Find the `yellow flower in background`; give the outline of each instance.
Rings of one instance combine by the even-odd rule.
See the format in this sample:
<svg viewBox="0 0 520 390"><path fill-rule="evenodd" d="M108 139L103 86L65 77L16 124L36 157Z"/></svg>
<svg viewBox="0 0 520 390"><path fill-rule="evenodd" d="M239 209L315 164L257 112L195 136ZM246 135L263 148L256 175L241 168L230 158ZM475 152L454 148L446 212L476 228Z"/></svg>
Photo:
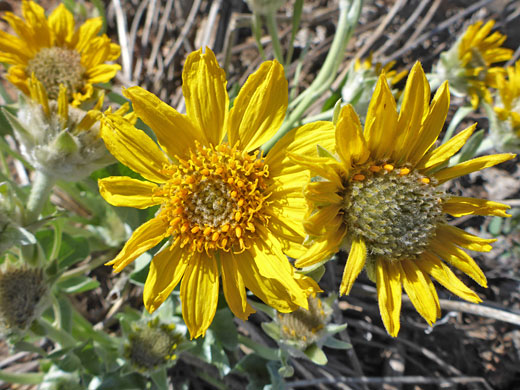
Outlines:
<svg viewBox="0 0 520 390"><path fill-rule="evenodd" d="M187 115L181 114L149 92L139 87L128 88L123 94L132 101L135 112L156 134L159 146L142 132L118 117L107 116L102 126L102 137L111 153L122 163L143 176L144 181L123 177L109 177L99 181L101 195L112 205L140 208L161 205L157 216L137 229L116 258L108 263L119 272L144 252L168 238L168 243L152 260L143 295L145 307L152 313L162 304L181 280L180 295L183 317L193 339L204 335L214 316L217 305L220 275L226 301L235 316L245 320L254 311L246 299L246 288L266 303L281 312L290 312L300 307L308 308L307 296L319 289L312 279L296 274L285 254L295 258L304 252L299 244L305 235L300 223L307 209L301 190L309 174L296 168L285 155L285 148L290 144L304 154L315 147L313 142L297 140L298 132L284 138L264 158L257 149L275 134L284 119L288 102L288 89L282 65L275 61L266 62L245 82L230 111L224 70L220 68L213 52L208 48L191 53L187 58L183 72L183 86Z"/></svg>
<svg viewBox="0 0 520 390"><path fill-rule="evenodd" d="M507 61L512 57L513 51L507 48L501 47L507 37L499 32L490 33L495 23L494 19L484 23L479 21L469 26L466 31L449 51L441 53L440 60L434 68L433 77L441 80L448 80L453 93L459 96L468 96L474 109L477 108L481 99L489 103L492 99L491 94L488 88L496 88L498 75L503 74L505 70L501 67L494 67L493 64Z"/></svg>
<svg viewBox="0 0 520 390"><path fill-rule="evenodd" d="M357 58L355 62L350 68L345 77L345 81L341 91L342 99L345 104L351 104L361 119L361 121L364 121L368 108L369 102L380 74L384 72L392 88L408 74L407 69L398 73L394 68L395 62L394 60L383 66L380 62L373 63L371 54L369 57L362 61ZM397 100L402 91L396 90L392 91Z"/></svg>
<svg viewBox="0 0 520 390"><path fill-rule="evenodd" d="M46 18L44 9L33 1L24 0L22 4L23 19L10 12L5 13L4 18L14 31L15 36L0 30L0 61L11 65L6 78L28 96L30 92L28 84L32 74L43 84L50 100L58 99L61 83L66 87L69 102L76 106L93 95L93 84L109 82L121 67L116 64L106 64L120 57L120 46L111 42L106 35L98 35L103 23L101 17L88 20L77 29L73 16L62 3Z"/></svg>
<svg viewBox="0 0 520 390"><path fill-rule="evenodd" d="M517 61L514 66L507 67L506 71L507 73L507 78L502 75L499 76L497 83L497 88L499 92L500 102L495 105L494 109L500 119L504 121L510 120L512 127L518 131L520 131L520 61Z"/></svg>
<svg viewBox="0 0 520 390"><path fill-rule="evenodd" d="M472 302L480 302L479 297L459 280L446 264L452 265L467 274L482 286L486 286L486 278L474 261L463 249L489 251L492 240L479 238L448 224L444 214L456 217L467 215L489 215L506 216L507 205L484 200L450 195L438 186L449 180L514 158L513 154L500 154L475 158L452 167L444 168L449 159L463 146L474 130L476 125L471 126L437 148L433 147L443 127L449 107L449 92L447 82L441 86L430 104L430 88L420 64L416 63L410 73L404 92L404 98L399 114L384 75L380 77L370 104L364 129L350 105L345 106L340 113L335 134L337 158L322 149L320 158L289 153L293 160L309 168L313 174L322 178L311 181L303 191L312 208L304 224L308 234L314 243L295 265L299 267L308 267L325 261L343 246L350 250L340 288L340 294L348 294L361 270L365 268L369 277L376 282L379 307L385 327L392 336L397 336L400 325L401 291L403 286L418 312L431 324L440 316L439 302L431 277L457 295ZM299 130L305 132L305 126Z"/></svg>

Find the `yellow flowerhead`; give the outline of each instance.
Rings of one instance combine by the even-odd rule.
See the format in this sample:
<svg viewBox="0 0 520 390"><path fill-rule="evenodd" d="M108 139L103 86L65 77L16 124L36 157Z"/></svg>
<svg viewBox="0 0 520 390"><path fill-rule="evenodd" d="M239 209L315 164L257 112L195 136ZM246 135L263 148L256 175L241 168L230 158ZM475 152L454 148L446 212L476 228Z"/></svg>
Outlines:
<svg viewBox="0 0 520 390"><path fill-rule="evenodd" d="M479 21L471 25L450 50L441 54L440 61L434 69L434 75L441 80L449 80L452 92L460 96L469 96L473 108L477 108L481 99L491 103L491 95L488 88L496 88L498 74L504 73L503 68L491 65L509 60L512 56L513 50L501 47L507 36L498 32L490 33L494 25L494 19L483 25L483 21Z"/></svg>
<svg viewBox="0 0 520 390"><path fill-rule="evenodd" d="M343 103L344 102L352 105L358 114L363 120L366 115L369 103L379 75L384 72L392 87L405 77L408 72L406 70L398 73L394 68L395 62L394 60L383 66L380 62L373 63L371 55L363 61L356 59L355 63L349 70L345 78L345 83L341 91ZM401 91L395 90L394 92L397 99Z"/></svg>
<svg viewBox="0 0 520 390"><path fill-rule="evenodd" d="M58 98L61 83L66 87L69 101L76 106L93 95L93 84L109 82L120 68L118 64L106 64L107 61L113 61L120 56L120 46L112 43L106 35L98 35L102 25L102 18L89 19L77 29L72 15L62 3L46 18L43 8L33 1L23 0L22 7L23 19L10 12L5 13L4 18L14 31L15 36L0 30L0 61L10 64L7 79L27 95L29 95L29 81L33 73L44 86L50 99L54 100Z"/></svg>
<svg viewBox="0 0 520 390"><path fill-rule="evenodd" d="M500 102L493 108L501 120L510 120L514 129L520 130L520 61L517 61L514 66L507 67L507 78L502 75L499 76L497 88L498 88L500 98Z"/></svg>
<svg viewBox="0 0 520 390"><path fill-rule="evenodd" d="M449 93L447 83L440 86L430 106L430 88L420 64L416 63L410 72L404 92L404 100L399 114L384 75L380 77L370 104L364 129L350 105L345 106L340 113L335 132L335 156L322 150L321 157L314 158L291 154L291 158L310 169L313 173L321 178L308 184L303 192L311 205L311 212L305 222L305 227L314 244L295 264L299 267L307 267L324 261L343 246L350 250L340 289L340 294L348 294L356 278L364 267L372 280L376 282L380 311L385 327L392 336L397 336L400 325L401 291L402 285L418 311L431 325L440 315L439 301L431 277L460 297L473 302L480 302L479 297L462 283L449 269L448 264L460 269L482 286L486 286L486 278L474 261L462 248L479 251L490 251L493 240L481 239L446 223L445 213L455 217L466 215L493 215L504 216L508 206L484 200L448 195L438 186L448 180L512 159L512 154L500 154L476 158L448 168L443 168L445 164L464 144L474 130L476 125L471 126L437 148L433 147L445 121L449 105Z"/></svg>
<svg viewBox="0 0 520 390"><path fill-rule="evenodd" d="M498 74L497 85L498 92L496 92L493 110L488 106L486 106L490 121L490 129L493 142L496 148L501 151L518 151L520 148L520 60L514 65L506 68L507 75Z"/></svg>
<svg viewBox="0 0 520 390"><path fill-rule="evenodd" d="M257 149L273 136L283 121L287 106L288 92L283 67L276 61L265 62L244 84L230 111L224 70L220 68L213 52L208 49L194 52L187 57L183 72L183 86L187 115L181 114L144 89L135 86L123 92L132 102L135 112L156 134L159 146L142 132L118 117L108 116L103 123L101 134L109 150L121 162L144 177L146 182L126 177L110 177L99 181L101 195L112 205L140 208L161 205L157 216L137 229L116 258L108 263L118 272L143 253L167 238L168 244L152 260L143 295L145 307L151 312L157 309L181 280L180 293L183 316L192 338L204 335L214 316L217 305L220 274L225 298L232 312L244 320L254 311L247 302L245 287L279 312L291 312L300 306L307 308L307 296L319 288L310 278L297 275L284 254L295 257L303 253L299 244L304 234L301 224L306 209L301 190L309 174L294 168L285 155L285 149L295 136L285 137L264 158ZM311 144L294 140L295 147L303 153L313 148Z"/></svg>

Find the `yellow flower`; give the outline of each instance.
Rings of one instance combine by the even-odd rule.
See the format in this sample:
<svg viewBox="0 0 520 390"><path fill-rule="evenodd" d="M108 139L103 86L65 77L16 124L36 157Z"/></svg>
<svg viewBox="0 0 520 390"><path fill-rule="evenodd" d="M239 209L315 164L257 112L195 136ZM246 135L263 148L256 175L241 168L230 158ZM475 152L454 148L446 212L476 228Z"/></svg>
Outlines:
<svg viewBox="0 0 520 390"><path fill-rule="evenodd" d="M483 25L483 21L479 21L469 26L465 33L459 39L452 49L441 54L441 58L435 69L439 79L449 81L452 91L461 96L468 95L473 108L477 108L481 99L491 103L491 95L488 89L490 87L495 88L497 84L497 76L504 73L504 69L500 67L492 67L493 64L509 60L514 52L510 49L501 47L507 36L498 32L490 33L494 25L494 19Z"/></svg>
<svg viewBox="0 0 520 390"><path fill-rule="evenodd" d="M145 307L151 312L157 309L181 280L180 293L183 317L193 338L204 335L214 316L217 305L220 274L225 298L232 312L242 320L255 310L247 303L245 287L279 312L291 312L300 306L307 308L307 296L320 288L309 278L297 275L284 254L295 257L304 253L300 244L304 234L301 224L306 208L301 190L309 174L295 168L285 155L285 149L290 142L303 153L313 148L313 143L297 140L298 132L281 140L265 158L257 149L275 134L285 116L288 94L283 67L276 61L263 63L257 71L248 78L230 111L224 70L220 68L212 50L192 52L187 58L183 72L183 86L187 115L181 114L144 89L135 86L123 92L132 102L136 114L155 132L160 147L141 131L117 117L108 116L103 122L101 134L109 150L121 162L144 177L147 182L126 177L110 177L99 181L101 195L112 205L140 208L161 205L158 214L136 230L117 257L108 263L118 272L147 250L168 238L168 245L153 258L143 294Z"/></svg>
<svg viewBox="0 0 520 390"><path fill-rule="evenodd" d="M476 237L447 223L445 213L455 217L466 215L489 215L506 216L506 205L480 199L448 195L438 186L449 180L513 158L512 154L500 154L475 158L452 167L444 168L449 159L462 147L477 125L471 126L437 148L432 148L442 129L449 108L449 91L446 81L438 90L430 106L430 88L420 64L416 63L411 71L406 84L402 106L399 115L384 74L380 76L369 107L364 132L356 114L350 105L345 106L340 113L335 134L337 158L322 149L321 156L313 158L291 153L291 158L322 178L311 182L303 190L313 208L304 225L314 244L294 265L301 267L308 267L324 261L343 246L350 250L340 288L340 294L348 294L361 270L365 267L369 277L377 283L377 293L381 315L387 331L393 336L397 336L400 325L401 291L402 285L418 311L430 325L440 316L439 302L431 277L460 297L473 302L480 302L479 297L459 280L445 263L454 266L467 274L482 286L486 286L486 278L474 261L462 248L479 251L490 251L493 240ZM305 134L305 125L300 131Z"/></svg>
<svg viewBox="0 0 520 390"><path fill-rule="evenodd" d="M66 87L69 100L75 107L93 95L93 84L109 82L120 68L118 64L106 64L107 61L113 61L120 56L120 46L112 43L105 34L97 36L103 24L100 17L88 20L77 29L73 16L62 3L51 13L48 20L45 16L44 9L33 1L24 0L22 6L23 19L10 12L5 13L4 17L16 34L15 36L0 30L0 61L10 64L7 79L28 96L29 88L28 84L32 74L43 84L50 99L57 100L61 83Z"/></svg>
<svg viewBox="0 0 520 390"><path fill-rule="evenodd" d="M499 76L497 86L500 96L500 102L494 108L500 120L506 121L510 119L513 129L520 133L520 61L517 61L514 66L507 67L507 79L502 75Z"/></svg>

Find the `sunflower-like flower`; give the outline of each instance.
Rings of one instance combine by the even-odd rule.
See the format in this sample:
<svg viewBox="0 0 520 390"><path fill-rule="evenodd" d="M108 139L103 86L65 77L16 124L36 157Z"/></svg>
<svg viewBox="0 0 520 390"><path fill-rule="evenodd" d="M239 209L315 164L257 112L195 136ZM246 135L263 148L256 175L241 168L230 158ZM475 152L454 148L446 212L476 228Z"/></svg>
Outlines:
<svg viewBox="0 0 520 390"><path fill-rule="evenodd" d="M117 59L120 54L120 46L111 42L106 34L98 35L103 23L101 17L89 19L77 29L75 25L74 17L62 3L46 18L44 9L33 1L24 0L22 4L23 19L10 12L5 13L4 17L16 34L15 36L0 30L0 61L11 65L6 78L27 95L29 95L29 81L33 73L44 86L50 99L57 100L62 83L67 89L69 102L76 106L93 95L93 84L108 82L114 77L120 66L105 63Z"/></svg>
<svg viewBox="0 0 520 390"><path fill-rule="evenodd" d="M373 63L371 55L364 60L356 59L355 63L349 70L345 78L345 83L341 91L343 102L352 105L363 121L366 115L370 99L376 84L379 75L384 72L392 87L405 77L408 72L405 70L398 73L394 68L395 62L394 60L383 66L380 62ZM399 91L395 90L395 96L398 97Z"/></svg>
<svg viewBox="0 0 520 390"><path fill-rule="evenodd" d="M495 101L493 111L489 110L490 118L490 128L493 141L497 149L507 151L518 151L520 148L520 60L514 66L506 67L507 77L499 75L497 82L497 86L498 92L495 97Z"/></svg>
<svg viewBox="0 0 520 390"><path fill-rule="evenodd" d="M479 238L447 223L445 213L455 217L466 215L485 215L506 216L507 205L480 199L448 195L439 185L449 180L514 158L513 154L501 154L479 157L451 167L445 167L446 163L464 144L475 129L476 124L466 129L438 148L433 147L445 121L449 106L449 92L447 82L440 86L430 106L430 88L420 64L416 63L410 73L405 87L403 103L399 115L384 74L380 76L369 107L364 131L356 114L349 104L340 111L335 134L337 158L322 148L320 157L313 158L290 153L292 159L308 168L319 178L306 185L304 193L312 208L304 224L314 245L294 264L299 267L308 267L324 261L341 248L350 250L340 287L340 294L348 294L359 273L365 268L370 279L376 282L380 312L387 331L393 336L397 335L400 327L401 291L403 286L418 312L431 324L440 316L439 302L431 277L458 296L473 302L480 302L479 297L459 280L446 264L452 265L467 274L482 286L486 286L486 278L475 262L463 249L489 251L494 240Z"/></svg>
<svg viewBox="0 0 520 390"><path fill-rule="evenodd" d="M68 102L66 88L61 84L58 100L49 100L47 90L41 82L33 75L28 84L29 99L20 99L20 106L16 118L6 110L3 111L13 128L15 136L20 143L22 154L36 169L52 177L67 181L77 181L89 175L94 171L114 162L114 158L108 151L99 135L100 127L101 108L104 98L102 93L92 110L87 111L71 106ZM129 109L127 104L112 114L123 115ZM136 121L135 114L128 114L127 119ZM106 114L110 113L112 109L107 109Z"/></svg>
<svg viewBox="0 0 520 390"><path fill-rule="evenodd" d="M441 53L440 60L434 68L433 78L439 80L448 80L453 94L460 96L469 96L471 104L475 110L481 99L489 103L492 99L489 89L497 87L497 76L504 73L504 68L491 66L494 64L506 61L512 57L513 51L507 48L501 47L507 37L499 32L490 33L494 25L494 19L483 25L483 21L479 21L469 26L466 31L449 51Z"/></svg>
<svg viewBox="0 0 520 390"><path fill-rule="evenodd" d="M257 71L248 78L230 111L224 70L220 68L213 52L208 48L191 53L187 58L183 72L183 86L187 115L181 114L142 88L132 87L122 93L132 101L135 112L156 134L159 146L143 133L119 117L107 116L102 126L102 136L109 150L121 162L144 177L145 181L122 177L110 177L99 181L101 195L112 205L139 208L161 205L157 216L138 228L115 259L109 262L119 272L145 251L168 239L168 245L152 259L143 294L145 307L151 313L161 305L181 280L180 293L183 317L193 339L204 334L214 318L217 305L220 274L225 298L232 312L244 320L254 311L246 301L246 288L269 305L282 312L290 312L301 306L307 308L307 296L320 288L309 278L296 274L285 254L295 258L303 253L300 244L304 234L301 224L306 209L301 190L309 174L297 169L285 155L285 148L291 143L304 154L315 146L310 142L297 140L298 132L279 141L265 158L257 148L273 136L283 121L287 106L288 92L283 67L276 61L263 63Z"/></svg>

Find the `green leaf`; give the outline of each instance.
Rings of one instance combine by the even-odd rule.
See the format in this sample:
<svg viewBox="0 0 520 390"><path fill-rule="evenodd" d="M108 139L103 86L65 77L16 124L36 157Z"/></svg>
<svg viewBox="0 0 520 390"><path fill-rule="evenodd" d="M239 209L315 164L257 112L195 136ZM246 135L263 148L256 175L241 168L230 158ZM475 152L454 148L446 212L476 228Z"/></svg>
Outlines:
<svg viewBox="0 0 520 390"><path fill-rule="evenodd" d="M328 360L325 354L316 344L313 344L307 348L304 352L305 355L312 361L316 364L320 365L324 365L327 364Z"/></svg>
<svg viewBox="0 0 520 390"><path fill-rule="evenodd" d="M328 337L325 341L323 345L330 348L337 349L348 349L352 348L352 345L346 342L337 339L333 337Z"/></svg>
<svg viewBox="0 0 520 390"><path fill-rule="evenodd" d="M156 371L151 374L151 378L159 390L168 390L169 388L168 383L168 379L165 367L161 369Z"/></svg>
<svg viewBox="0 0 520 390"><path fill-rule="evenodd" d="M79 293L91 290L96 288L100 285L99 281L93 279L85 276L75 276L62 281L58 282L58 287L64 292L68 294L72 294Z"/></svg>
<svg viewBox="0 0 520 390"><path fill-rule="evenodd" d="M213 321L210 327L214 333L215 337L223 346L229 350L236 350L238 343L238 335L237 331L236 326L233 321L234 317L229 309L227 307L217 310ZM218 301L224 301L223 299Z"/></svg>

